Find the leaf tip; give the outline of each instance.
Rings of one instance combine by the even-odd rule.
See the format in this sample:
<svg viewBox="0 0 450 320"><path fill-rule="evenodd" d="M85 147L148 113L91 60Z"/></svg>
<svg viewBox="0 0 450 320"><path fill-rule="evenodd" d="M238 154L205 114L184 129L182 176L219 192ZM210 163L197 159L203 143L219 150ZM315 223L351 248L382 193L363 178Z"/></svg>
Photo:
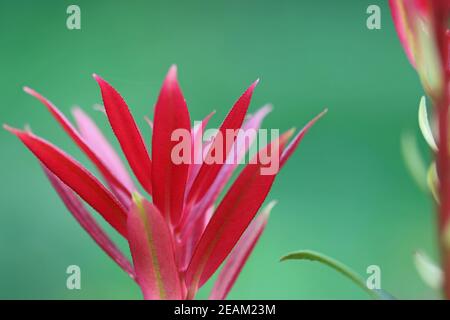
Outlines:
<svg viewBox="0 0 450 320"><path fill-rule="evenodd" d="M264 208L261 214L267 217L267 218L269 217L272 210L278 202L278 200L271 200Z"/></svg>
<svg viewBox="0 0 450 320"><path fill-rule="evenodd" d="M294 134L296 130L296 129L297 128L293 127L291 128L283 134L282 138L280 140L284 143L288 141Z"/></svg>
<svg viewBox="0 0 450 320"><path fill-rule="evenodd" d="M176 64L172 64L169 69L169 70L168 74L172 76L176 77L177 73L177 66Z"/></svg>
<svg viewBox="0 0 450 320"><path fill-rule="evenodd" d="M95 73L93 73L92 76L97 83L102 87L104 84L108 84L102 77Z"/></svg>
<svg viewBox="0 0 450 320"><path fill-rule="evenodd" d="M20 130L17 129L12 127L5 123L4 125L3 123L3 128L9 132L16 135L21 132L20 131Z"/></svg>
<svg viewBox="0 0 450 320"><path fill-rule="evenodd" d="M29 87L27 86L25 86L22 88L24 92L28 94L33 95L35 94L35 91Z"/></svg>

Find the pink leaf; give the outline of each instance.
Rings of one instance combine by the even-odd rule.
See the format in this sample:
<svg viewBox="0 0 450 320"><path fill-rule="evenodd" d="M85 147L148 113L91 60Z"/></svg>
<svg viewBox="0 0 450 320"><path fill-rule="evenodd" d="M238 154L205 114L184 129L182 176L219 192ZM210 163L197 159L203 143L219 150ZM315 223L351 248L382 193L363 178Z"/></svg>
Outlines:
<svg viewBox="0 0 450 320"><path fill-rule="evenodd" d="M25 86L24 91L36 98L43 104L44 104L49 111L62 127L65 131L80 148L95 165L109 184L115 187L129 197L131 197L130 191L109 168L106 161L99 156L95 148L87 144L85 140L72 125L60 110L47 99L35 91Z"/></svg>
<svg viewBox="0 0 450 320"><path fill-rule="evenodd" d="M214 162L212 163L206 163L213 161L208 161L203 164L193 184L188 197L187 202L191 204L197 200L200 197L204 195L218 174L233 144L231 143L225 143L225 141L219 141L219 139L215 139L211 147L206 160L212 159L212 152L216 149L220 150L224 160L219 163ZM218 135L225 137L227 130L236 130L241 128L243 122L250 103L253 92L258 82L258 79L250 86L238 100L230 111L219 129ZM216 147L215 144L219 144Z"/></svg>
<svg viewBox="0 0 450 320"><path fill-rule="evenodd" d="M271 201L255 219L250 224L227 259L215 283L210 296L209 299L216 300L225 300L227 296L237 279L242 269L249 257L261 235L266 225L271 210L276 203L275 201Z"/></svg>
<svg viewBox="0 0 450 320"><path fill-rule="evenodd" d="M188 110L182 93L177 80L176 67L172 66L169 71L164 82L154 110L154 125L152 139L152 172L153 202L167 219L170 219L175 225L179 220L182 214L186 182L191 158L189 154L186 162L182 159L174 159L172 154L174 147L180 143L179 141L174 141L172 134L178 130L187 134L189 138L188 145L190 148L190 119Z"/></svg>
<svg viewBox="0 0 450 320"><path fill-rule="evenodd" d="M200 123L191 130L192 132L192 162L190 166L189 171L186 189L186 193L188 193L202 165L203 157L204 155L205 145L202 140L203 136L202 136L209 121L212 116L213 116L216 111L212 112L203 119L201 123Z"/></svg>
<svg viewBox="0 0 450 320"><path fill-rule="evenodd" d="M133 171L136 177L147 192L151 195L151 170L152 164L144 142L137 126L125 102L118 92L108 83L99 76L94 74L94 78L99 84L105 108L110 124Z"/></svg>
<svg viewBox="0 0 450 320"><path fill-rule="evenodd" d="M152 120L146 116L145 115L144 119L147 123L150 129L153 130L154 125Z"/></svg>
<svg viewBox="0 0 450 320"><path fill-rule="evenodd" d="M193 254L196 246L202 235L214 212L214 206L208 208L204 214L200 218L196 219L196 223L192 225L192 228L187 236L178 243L179 253L179 270L186 271Z"/></svg>
<svg viewBox="0 0 450 320"><path fill-rule="evenodd" d="M182 299L182 289L176 265L173 245L170 231L163 217L156 207L143 198L136 194L131 209L128 216L128 224L129 244L133 260L138 283L140 286L145 299Z"/></svg>
<svg viewBox="0 0 450 320"><path fill-rule="evenodd" d="M60 179L44 166L42 166L44 171L52 185L64 203L67 208L82 227L100 247L113 261L115 261L133 280L135 277L134 271L129 261L115 245L83 205L83 204L73 191L63 183Z"/></svg>
<svg viewBox="0 0 450 320"><path fill-rule="evenodd" d="M95 123L84 111L79 108L74 108L72 112L80 132L83 137L92 148L95 148L97 153L102 160L126 187L129 191L134 191L135 187L132 180L121 159L100 130Z"/></svg>
<svg viewBox="0 0 450 320"><path fill-rule="evenodd" d="M202 216L206 211L207 209L211 207L218 198L220 194L232 176L238 165L245 155L252 143L255 137L251 136L248 142L237 139L235 142L234 148L235 152L230 152L229 157L234 159L229 164L228 161L224 164L216 178L204 196L190 211L185 214L190 216L186 218L186 225L184 225L184 232L188 232L191 227L196 224L198 219L202 220ZM242 128L244 130L255 130L255 132L259 129L264 118L271 110L271 106L267 105L261 108L245 122Z"/></svg>
<svg viewBox="0 0 450 320"><path fill-rule="evenodd" d="M120 234L126 238L126 211L112 194L90 173L80 164L60 150L46 141L30 133L9 127L5 125L4 128L17 136L38 159L64 183L74 191L90 205L103 216L103 218L117 230Z"/></svg>
<svg viewBox="0 0 450 320"><path fill-rule="evenodd" d="M294 152L297 148L304 136L308 131L316 122L318 120L327 113L328 109L326 109L323 111L307 123L302 129L289 144L285 149L282 154L281 156L280 167L283 167L286 162Z"/></svg>

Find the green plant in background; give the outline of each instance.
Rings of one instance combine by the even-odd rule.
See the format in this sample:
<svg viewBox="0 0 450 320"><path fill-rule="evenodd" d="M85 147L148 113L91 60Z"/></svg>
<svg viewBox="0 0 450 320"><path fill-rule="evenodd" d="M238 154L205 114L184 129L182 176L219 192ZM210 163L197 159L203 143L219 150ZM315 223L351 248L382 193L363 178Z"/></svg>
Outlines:
<svg viewBox="0 0 450 320"><path fill-rule="evenodd" d="M414 262L421 277L431 288L443 291L445 298L450 299L450 144L449 108L450 104L450 59L449 55L450 37L449 22L450 14L450 0L389 0L392 15L399 38L411 63L417 71L423 86L434 107L435 119L430 122L428 118L425 96L421 98L419 106L418 119L420 129L425 140L434 154L436 159L427 169L413 135L409 133L404 134L400 143L407 167L415 180L422 189L427 191L432 195L437 207L438 242L441 252L442 262L439 268L423 251L417 251L414 255ZM343 274L377 298L387 297L383 292L380 297L368 289L360 277L343 264L321 254L300 251L283 257L281 261L288 260L306 259L318 261L327 264ZM433 124L437 122L437 130Z"/></svg>
<svg viewBox="0 0 450 320"><path fill-rule="evenodd" d="M284 256L280 259L281 262L291 260L304 260L315 261L323 264L333 269L341 274L347 278L369 294L373 299L390 300L394 298L383 290L379 289L372 289L368 287L366 281L350 268L341 262L318 252L307 250L303 250L295 252L291 253Z"/></svg>
<svg viewBox="0 0 450 320"><path fill-rule="evenodd" d="M414 256L415 263L421 277L430 287L442 291L446 299L450 299L450 151L449 128L450 84L449 35L450 1L444 0L390 0L390 7L399 38L411 63L417 71L424 89L433 106L432 122L429 120L426 104L426 97L421 97L418 115L419 128L435 159L427 169L418 151L417 144L411 134L405 134L402 138L402 150L409 170L422 189L429 191L433 198L437 209L437 216L438 244L441 255L441 267L436 266L427 255L420 251L416 252Z"/></svg>

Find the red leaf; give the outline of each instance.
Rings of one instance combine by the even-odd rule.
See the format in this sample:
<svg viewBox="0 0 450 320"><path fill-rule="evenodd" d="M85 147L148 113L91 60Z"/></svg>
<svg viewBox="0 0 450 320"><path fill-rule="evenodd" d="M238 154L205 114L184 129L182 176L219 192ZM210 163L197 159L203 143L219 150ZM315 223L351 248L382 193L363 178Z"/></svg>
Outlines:
<svg viewBox="0 0 450 320"><path fill-rule="evenodd" d="M84 111L79 108L74 108L72 112L81 135L92 148L95 149L101 159L117 177L128 190L134 191L135 187L131 178L122 161L114 149L94 122Z"/></svg>
<svg viewBox="0 0 450 320"><path fill-rule="evenodd" d="M59 178L64 183L74 191L90 205L103 216L103 218L115 228L122 236L126 237L126 214L125 210L117 200L98 180L81 165L62 151L46 141L30 133L9 127L5 125L4 128L17 136L43 164Z"/></svg>
<svg viewBox="0 0 450 320"><path fill-rule="evenodd" d="M315 123L318 120L327 113L328 109L326 109L320 113L306 124L302 129L289 144L282 153L280 163L280 168L282 168L286 162L290 157L296 149L303 138L304 136L308 131Z"/></svg>
<svg viewBox="0 0 450 320"><path fill-rule="evenodd" d="M136 195L133 202L132 207L128 216L128 229L130 250L132 255L138 284L139 284L143 293L145 299L182 299L182 294L181 285L175 261L174 249L170 231L163 217L156 207L140 196Z"/></svg>
<svg viewBox="0 0 450 320"><path fill-rule="evenodd" d="M203 138L203 134L208 123L210 119L215 113L215 110L208 115L198 124L191 130L192 132L192 162L190 166L186 188L186 193L187 195L202 165L203 158L205 147L206 143L205 145L202 140Z"/></svg>
<svg viewBox="0 0 450 320"><path fill-rule="evenodd" d="M228 157L234 160L229 163L227 161L221 168L219 173L214 181L211 185L206 193L199 202L194 205L190 211L186 212L185 222L180 229L183 229L183 233L189 232L190 228L201 220L207 209L211 207L218 198L220 194L233 175L233 173L247 152L254 140L255 136L251 136L248 142L237 139L233 148ZM249 130L255 130L255 132L259 129L264 118L271 110L271 106L267 105L261 108L253 115L248 118L244 123L242 128L244 131Z"/></svg>
<svg viewBox="0 0 450 320"><path fill-rule="evenodd" d="M115 245L91 215L89 211L85 208L82 202L70 188L63 183L60 179L44 166L42 167L52 185L64 203L67 208L82 227L100 247L110 258L114 261L134 280L135 276L133 268L128 260Z"/></svg>
<svg viewBox="0 0 450 320"><path fill-rule="evenodd" d="M271 210L275 204L275 201L271 201L263 210L263 212L256 217L250 224L227 259L223 267L218 276L211 293L209 299L216 300L225 300L227 296L237 279L242 269L249 257L261 235L266 225Z"/></svg>
<svg viewBox="0 0 450 320"><path fill-rule="evenodd" d="M188 234L187 233L183 239L183 237L179 238L178 248L179 266L179 270L185 271L189 265L196 246L202 235L214 212L214 207L209 207L206 211L200 218L196 219L196 223L192 225L192 227Z"/></svg>
<svg viewBox="0 0 450 320"><path fill-rule="evenodd" d="M113 148L91 118L79 108L74 108L72 111L74 117L81 135L89 145L93 149L102 161L107 165L109 169L121 182L129 190L133 191L136 189L131 178L122 161ZM131 194L125 195L113 185L111 189L114 194L127 209L131 199Z"/></svg>
<svg viewBox="0 0 450 320"><path fill-rule="evenodd" d="M64 130L95 165L109 184L117 188L123 192L129 197L131 197L131 192L118 178L110 169L107 164L109 163L101 158L96 151L96 145L94 149L91 145L88 145L84 139L72 125L60 110L47 99L35 91L25 86L24 91L36 98L43 104L44 104L49 111L62 127Z"/></svg>
<svg viewBox="0 0 450 320"><path fill-rule="evenodd" d="M278 143L278 158L286 142L292 134L292 129L282 135L275 141L261 150L255 157L253 161L246 166L229 190L221 202L201 238L195 250L195 252L186 273L186 279L189 291L188 297L192 298L198 288L202 286L210 277L220 265L227 256L241 236L260 207L269 192L276 175L265 175L261 174L261 170L264 166L261 161L262 155Z"/></svg>
<svg viewBox="0 0 450 320"><path fill-rule="evenodd" d="M412 41L408 38L414 36L410 33L413 33L413 26L410 25L411 21L411 17L408 16L408 11L405 6L406 1L400 0L389 0L389 5L393 20L398 36L410 62L415 69L416 65L413 49L414 50Z"/></svg>
<svg viewBox="0 0 450 320"><path fill-rule="evenodd" d="M179 220L182 213L186 183L190 162L190 155L187 162L176 163L172 156L172 152L175 146L181 142L176 141L172 141L172 134L177 130L181 130L190 135L190 119L188 110L182 93L177 80L176 67L172 66L169 71L164 82L154 110L154 125L152 139L152 172L153 202L167 219L170 219L175 225Z"/></svg>
<svg viewBox="0 0 450 320"><path fill-rule="evenodd" d="M151 170L152 164L144 142L137 126L125 102L118 92L108 83L99 76L94 74L94 78L98 83L100 87L105 109L111 126L132 169L136 177L147 192L151 195Z"/></svg>
<svg viewBox="0 0 450 320"><path fill-rule="evenodd" d="M224 137L223 141L219 141L219 139L215 139L207 155L207 159L212 159L212 154L214 149L218 149L221 150L223 157L222 163L203 163L203 164L195 180L194 181L188 197L187 202L191 204L200 197L203 196L217 176L233 144L231 143L225 143L226 131L229 130L236 130L241 128L243 122L250 103L253 92L258 82L258 80L251 85L237 101L226 117L219 129L218 135L222 135ZM219 146L214 147L216 141Z"/></svg>

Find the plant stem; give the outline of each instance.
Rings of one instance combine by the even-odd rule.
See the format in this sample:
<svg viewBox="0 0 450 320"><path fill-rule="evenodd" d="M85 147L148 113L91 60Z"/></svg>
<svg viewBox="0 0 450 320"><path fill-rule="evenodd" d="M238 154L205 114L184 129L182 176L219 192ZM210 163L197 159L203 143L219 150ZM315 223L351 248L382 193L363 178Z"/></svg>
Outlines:
<svg viewBox="0 0 450 320"><path fill-rule="evenodd" d="M446 225L450 211L450 203L449 190L450 186L449 173L449 165L450 161L448 143L448 111L447 94L444 94L442 98L436 104L439 122L439 151L437 157L439 180L439 186L440 200L438 220L438 240L441 252L442 265L444 274L444 295L448 300L450 297L450 256L444 242L445 237L444 233L446 229Z"/></svg>
<svg viewBox="0 0 450 320"><path fill-rule="evenodd" d="M435 35L435 39L438 49L442 72L440 90L433 98L438 118L439 142L439 150L437 156L437 165L439 180L439 195L440 203L438 209L438 241L441 253L442 268L444 276L443 292L446 299L450 299L450 251L446 242L446 236L448 220L450 216L450 161L449 138L449 109L450 95L449 86L450 82L449 65L449 54L447 34L447 22L450 8L449 3L445 0L440 0L433 2L434 7L432 20L434 24Z"/></svg>

